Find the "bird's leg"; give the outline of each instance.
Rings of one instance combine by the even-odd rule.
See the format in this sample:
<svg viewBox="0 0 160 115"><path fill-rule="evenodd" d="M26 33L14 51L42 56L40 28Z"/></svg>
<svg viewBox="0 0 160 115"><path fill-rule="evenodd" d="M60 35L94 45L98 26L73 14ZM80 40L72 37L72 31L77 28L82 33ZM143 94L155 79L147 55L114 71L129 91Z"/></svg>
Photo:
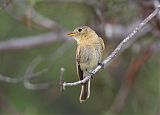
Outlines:
<svg viewBox="0 0 160 115"><path fill-rule="evenodd" d="M104 69L104 63L98 63L98 66L101 66L101 69Z"/></svg>

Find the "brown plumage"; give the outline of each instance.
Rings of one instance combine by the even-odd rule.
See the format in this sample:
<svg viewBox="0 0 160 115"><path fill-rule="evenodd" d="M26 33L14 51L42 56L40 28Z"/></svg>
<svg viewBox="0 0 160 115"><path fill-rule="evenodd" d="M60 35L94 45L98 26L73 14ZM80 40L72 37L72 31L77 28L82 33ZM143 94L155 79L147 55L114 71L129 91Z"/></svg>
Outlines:
<svg viewBox="0 0 160 115"><path fill-rule="evenodd" d="M93 69L100 63L101 63L102 55L102 53L105 48L104 42L103 42L102 38L99 37L90 27L86 26L82 26L77 28L71 33L67 35L70 36L72 36L77 42L76 60L77 69L77 73L80 80L83 80L84 77L90 74ZM84 84L83 83L81 87L80 102L86 101L89 98L90 94L90 80Z"/></svg>

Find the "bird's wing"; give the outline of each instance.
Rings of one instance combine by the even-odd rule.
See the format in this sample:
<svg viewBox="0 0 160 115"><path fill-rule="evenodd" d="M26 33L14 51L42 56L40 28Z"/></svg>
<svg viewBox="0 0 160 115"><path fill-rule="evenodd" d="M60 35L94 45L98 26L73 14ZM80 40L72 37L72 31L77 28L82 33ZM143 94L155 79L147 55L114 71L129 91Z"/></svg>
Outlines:
<svg viewBox="0 0 160 115"><path fill-rule="evenodd" d="M83 71L81 70L80 63L80 54L81 50L80 47L77 47L76 57L76 61L77 71L78 76L80 80L83 80Z"/></svg>

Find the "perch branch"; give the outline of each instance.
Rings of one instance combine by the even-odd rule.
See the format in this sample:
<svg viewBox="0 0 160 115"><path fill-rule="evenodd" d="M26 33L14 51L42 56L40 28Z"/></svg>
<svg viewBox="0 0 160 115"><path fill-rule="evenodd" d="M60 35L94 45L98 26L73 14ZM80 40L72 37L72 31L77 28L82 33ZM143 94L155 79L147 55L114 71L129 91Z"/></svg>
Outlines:
<svg viewBox="0 0 160 115"><path fill-rule="evenodd" d="M116 48L103 62L105 68L110 65L110 64L117 56L118 55L122 52L122 49L124 52L126 44L131 40L132 40L133 36L138 32L152 19L156 16L160 9L160 6L156 6L158 7L146 18L133 30L133 32L128 35ZM83 83L84 83L90 79L92 78L90 77L96 77L94 76L88 75L90 76L87 76L82 80L75 82L71 83L67 83L65 82L62 84L64 89L66 88L64 87L70 86L74 86L79 85ZM97 66L92 72L93 75L101 69L101 66Z"/></svg>

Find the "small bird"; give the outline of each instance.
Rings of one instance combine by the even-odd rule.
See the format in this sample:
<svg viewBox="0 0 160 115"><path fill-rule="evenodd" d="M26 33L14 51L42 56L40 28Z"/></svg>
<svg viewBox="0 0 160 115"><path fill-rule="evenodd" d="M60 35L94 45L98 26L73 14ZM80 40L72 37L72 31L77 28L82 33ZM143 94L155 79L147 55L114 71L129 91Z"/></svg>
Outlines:
<svg viewBox="0 0 160 115"><path fill-rule="evenodd" d="M72 33L66 34L69 36L74 38L77 42L76 60L77 72L79 79L82 80L85 78L83 77L90 75L92 71L96 66L101 64L103 49L104 51L105 47L103 39L96 34L94 30L87 26L83 26L76 28ZM82 84L81 88L80 99L80 103L81 103L87 100L90 96L90 80L83 84Z"/></svg>

